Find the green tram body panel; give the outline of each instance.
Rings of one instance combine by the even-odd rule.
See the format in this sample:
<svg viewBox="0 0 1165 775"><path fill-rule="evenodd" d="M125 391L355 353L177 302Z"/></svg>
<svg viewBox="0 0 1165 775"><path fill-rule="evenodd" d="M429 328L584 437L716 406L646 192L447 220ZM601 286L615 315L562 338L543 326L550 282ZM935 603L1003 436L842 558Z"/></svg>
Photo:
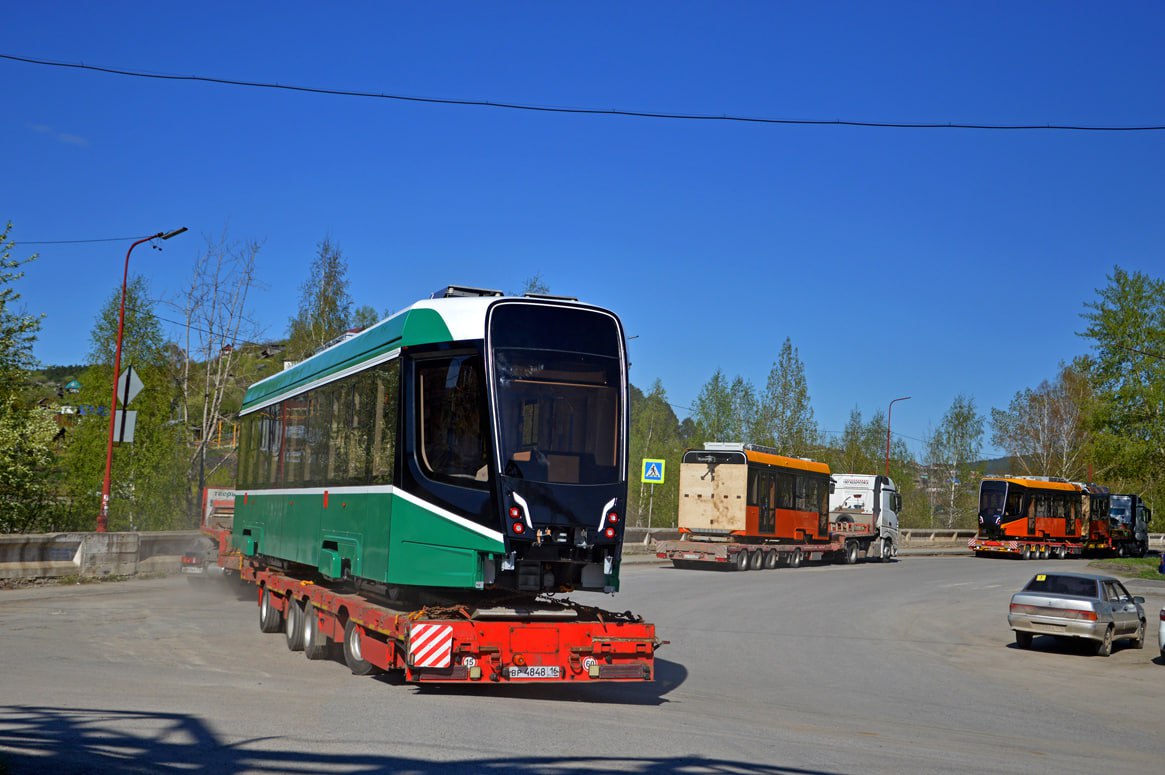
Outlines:
<svg viewBox="0 0 1165 775"><path fill-rule="evenodd" d="M325 510L323 490L266 493L259 491L237 496L235 526L242 552L270 556L319 569L325 576L340 578L346 563L351 575L388 584L448 587L474 587L484 582L480 555L493 556L505 553L501 535L490 536L486 530L428 508L387 488L374 492L328 491Z"/></svg>

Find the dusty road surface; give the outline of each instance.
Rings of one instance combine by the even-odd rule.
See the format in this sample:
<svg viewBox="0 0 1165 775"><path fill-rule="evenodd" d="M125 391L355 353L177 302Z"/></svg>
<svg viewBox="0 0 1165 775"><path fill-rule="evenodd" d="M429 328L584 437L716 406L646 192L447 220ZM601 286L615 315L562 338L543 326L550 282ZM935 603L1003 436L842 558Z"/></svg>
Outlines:
<svg viewBox="0 0 1165 775"><path fill-rule="evenodd" d="M1016 648L1005 618L1009 596L1039 568L1084 570L1083 561L1025 562L964 557L908 558L900 562L734 573L679 570L647 563L624 568L624 592L613 598L577 595L578 599L644 615L670 643L657 654L657 681L651 684L572 687L502 686L423 690L384 678L356 678L340 662L311 662L286 649L282 636L260 634L253 599L239 599L222 586L194 588L182 578L0 591L0 774L93 772L254 773L576 773L604 771L643 773L1157 773L1165 760L1161 715L1165 694L1165 672L1155 638L1157 613L1165 601L1165 586L1129 583L1134 592L1149 597L1150 636L1143 651L1122 645L1107 659L1038 637L1031 652Z"/></svg>

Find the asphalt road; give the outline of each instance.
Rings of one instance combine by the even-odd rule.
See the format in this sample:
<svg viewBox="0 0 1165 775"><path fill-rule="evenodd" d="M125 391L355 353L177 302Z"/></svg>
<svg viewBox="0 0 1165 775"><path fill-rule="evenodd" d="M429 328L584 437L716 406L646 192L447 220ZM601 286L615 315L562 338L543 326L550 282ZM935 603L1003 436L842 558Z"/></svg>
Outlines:
<svg viewBox="0 0 1165 775"><path fill-rule="evenodd" d="M1165 673L1155 638L1157 612L1165 602L1165 586L1129 584L1147 597L1151 634L1143 651L1123 646L1105 659L1038 637L1032 651L1018 650L1006 625L1007 598L1038 568L1083 569L1083 561L1024 562L963 557L910 557L892 564L811 567L742 573L682 571L645 562L624 568L624 591L614 598L580 595L577 599L642 613L669 643L657 655L657 682L643 685L425 688L354 676L339 662L311 662L285 648L281 635L261 635L253 600L239 600L222 587L192 588L183 578L0 591L0 774L93 772L568 773L615 771L642 773L1033 773L1160 772L1165 755L1161 726Z"/></svg>

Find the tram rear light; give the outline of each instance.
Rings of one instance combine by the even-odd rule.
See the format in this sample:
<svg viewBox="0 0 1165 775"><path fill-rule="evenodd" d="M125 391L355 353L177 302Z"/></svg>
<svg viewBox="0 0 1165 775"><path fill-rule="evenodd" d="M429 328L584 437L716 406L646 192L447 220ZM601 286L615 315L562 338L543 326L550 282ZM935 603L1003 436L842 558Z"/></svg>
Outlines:
<svg viewBox="0 0 1165 775"><path fill-rule="evenodd" d="M611 539L616 536L616 531L614 527L609 527L605 529L604 534L606 538Z"/></svg>
<svg viewBox="0 0 1165 775"><path fill-rule="evenodd" d="M612 511L607 514L607 522L612 525L617 524L619 520L619 517L617 513Z"/></svg>
<svg viewBox="0 0 1165 775"><path fill-rule="evenodd" d="M520 534L524 533L525 526L521 521L517 521L512 524L512 529L515 534Z"/></svg>
<svg viewBox="0 0 1165 775"><path fill-rule="evenodd" d="M521 519L521 511L519 507L515 506L510 506L508 513L510 518L516 520Z"/></svg>

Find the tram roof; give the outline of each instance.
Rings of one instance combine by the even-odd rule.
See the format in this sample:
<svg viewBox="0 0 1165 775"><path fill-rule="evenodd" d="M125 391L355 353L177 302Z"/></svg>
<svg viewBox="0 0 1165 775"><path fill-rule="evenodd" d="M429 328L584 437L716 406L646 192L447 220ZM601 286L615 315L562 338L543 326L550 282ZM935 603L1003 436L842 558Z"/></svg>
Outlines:
<svg viewBox="0 0 1165 775"><path fill-rule="evenodd" d="M1005 476L984 477L983 481L1002 481L1019 485L1030 488L1074 492L1079 493L1085 490L1080 484L1063 481L1049 481L1045 479Z"/></svg>
<svg viewBox="0 0 1165 775"><path fill-rule="evenodd" d="M543 303L562 303L574 307L592 307L574 300L556 297L451 296L421 300L351 337L327 348L289 368L253 384L247 389L240 414L246 414L307 390L339 379L378 363L390 360L404 347L443 342L483 340L487 310L500 301L531 301Z"/></svg>
<svg viewBox="0 0 1165 775"><path fill-rule="evenodd" d="M744 452L749 461L764 464L797 469L829 475L831 473L829 465L823 462L809 460L765 452L746 448Z"/></svg>

